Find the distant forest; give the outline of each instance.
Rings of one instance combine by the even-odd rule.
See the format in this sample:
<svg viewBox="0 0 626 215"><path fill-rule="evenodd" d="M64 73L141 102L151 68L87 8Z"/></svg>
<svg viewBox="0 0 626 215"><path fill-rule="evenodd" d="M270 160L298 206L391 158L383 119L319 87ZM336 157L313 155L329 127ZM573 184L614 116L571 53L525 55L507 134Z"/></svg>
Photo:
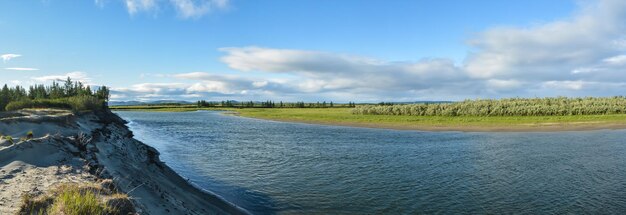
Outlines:
<svg viewBox="0 0 626 215"><path fill-rule="evenodd" d="M31 86L27 89L19 86L9 87L5 84L0 91L0 111L10 111L28 108L56 108L67 109L75 111L92 110L96 110L106 108L110 95L109 89L105 86L101 86L97 90L93 90L88 86L83 85L83 83L77 81L73 81L68 77L66 81L62 84L55 81L50 85L39 85Z"/></svg>
<svg viewBox="0 0 626 215"><path fill-rule="evenodd" d="M200 100L196 104L198 108L209 107L220 107L243 108L323 108L346 107L356 107L356 104L352 102L341 104L335 104L337 103L323 101L323 102L308 103L302 102L283 102L281 101L277 102L269 100L262 102L256 102L250 101L246 102L242 102L230 100L220 102Z"/></svg>

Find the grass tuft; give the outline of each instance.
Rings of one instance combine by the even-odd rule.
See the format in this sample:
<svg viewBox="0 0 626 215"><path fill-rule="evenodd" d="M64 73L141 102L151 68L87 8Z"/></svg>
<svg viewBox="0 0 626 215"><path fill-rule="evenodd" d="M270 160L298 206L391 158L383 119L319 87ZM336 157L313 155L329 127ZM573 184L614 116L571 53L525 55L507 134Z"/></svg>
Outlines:
<svg viewBox="0 0 626 215"><path fill-rule="evenodd" d="M12 144L14 143L14 141L12 137L13 136L4 136L4 139L8 141Z"/></svg>
<svg viewBox="0 0 626 215"><path fill-rule="evenodd" d="M89 190L82 190L75 187L68 186L69 189L63 190L55 199L53 204L49 207L48 212L50 214L79 215L90 214L104 214L105 211L107 211L107 207L99 201L97 194Z"/></svg>
<svg viewBox="0 0 626 215"><path fill-rule="evenodd" d="M22 204L18 213L21 215L51 215L55 214L72 215L124 215L135 212L132 202L127 195L116 192L108 187L109 183L101 184L63 184L51 190L45 194L34 196L29 194L22 196Z"/></svg>

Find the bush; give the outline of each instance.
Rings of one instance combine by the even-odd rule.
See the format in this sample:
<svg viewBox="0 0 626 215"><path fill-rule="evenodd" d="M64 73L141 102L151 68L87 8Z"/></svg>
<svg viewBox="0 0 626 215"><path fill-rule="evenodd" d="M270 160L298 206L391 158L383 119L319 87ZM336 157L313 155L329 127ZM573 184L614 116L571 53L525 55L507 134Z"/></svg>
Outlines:
<svg viewBox="0 0 626 215"><path fill-rule="evenodd" d="M596 115L619 114L626 114L626 98L619 96L620 97L596 98L598 97L575 98L560 97L552 98L533 98L529 99L521 98L514 98L495 100L491 99L473 100L466 100L461 102L449 103L432 103L397 105L366 105L358 106L352 110L352 114L373 115L402 115L425 116L555 116L578 115Z"/></svg>
<svg viewBox="0 0 626 215"><path fill-rule="evenodd" d="M104 101L95 97L91 96L77 96L73 97L64 98L56 99L40 99L30 100L26 99L18 101L12 101L4 108L8 111L13 111L28 108L53 108L66 109L74 111L94 110L98 110L104 108Z"/></svg>

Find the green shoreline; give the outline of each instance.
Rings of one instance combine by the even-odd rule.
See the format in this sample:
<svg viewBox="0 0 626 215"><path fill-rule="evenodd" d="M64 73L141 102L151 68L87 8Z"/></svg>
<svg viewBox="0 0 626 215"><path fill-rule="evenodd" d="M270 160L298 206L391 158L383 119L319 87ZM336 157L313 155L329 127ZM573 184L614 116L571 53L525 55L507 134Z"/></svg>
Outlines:
<svg viewBox="0 0 626 215"><path fill-rule="evenodd" d="M172 107L170 107L121 106L110 108L118 111L151 111L178 112L204 110L220 110L229 111L238 116L278 121L330 125L407 130L438 131L495 132L559 131L572 131L614 129L626 129L626 114L602 115L547 116L505 116L489 117L467 116L402 116L380 115L356 115L351 113L351 108L221 108Z"/></svg>

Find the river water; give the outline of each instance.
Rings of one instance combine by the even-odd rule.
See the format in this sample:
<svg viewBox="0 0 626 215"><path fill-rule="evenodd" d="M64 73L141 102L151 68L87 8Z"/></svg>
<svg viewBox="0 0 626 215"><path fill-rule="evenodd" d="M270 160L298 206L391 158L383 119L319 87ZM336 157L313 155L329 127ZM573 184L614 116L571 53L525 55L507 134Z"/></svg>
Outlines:
<svg viewBox="0 0 626 215"><path fill-rule="evenodd" d="M626 130L612 130L572 132L491 133L487 132L430 132L344 127L278 122L232 116L212 111L175 113L149 112L115 112L130 122L129 126L139 140L158 149L161 153L161 159L183 176L200 186L256 214L429 214L434 213L457 214L513 213L520 214L572 213L617 214L626 211Z"/></svg>

